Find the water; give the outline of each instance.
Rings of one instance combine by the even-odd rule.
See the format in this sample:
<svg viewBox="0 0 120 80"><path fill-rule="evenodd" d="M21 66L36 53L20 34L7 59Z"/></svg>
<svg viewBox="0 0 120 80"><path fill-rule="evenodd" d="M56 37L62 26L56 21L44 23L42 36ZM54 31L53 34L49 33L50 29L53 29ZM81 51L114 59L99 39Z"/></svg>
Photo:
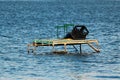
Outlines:
<svg viewBox="0 0 120 80"><path fill-rule="evenodd" d="M119 29L120 23L120 1L118 0L63 0L38 0L36 1L0 1L0 80L57 80L112 80L119 80L120 78L120 27ZM83 53L89 53L89 55L81 55L74 53L62 55L52 54L50 51L51 47L48 48L46 47L39 48L37 51L37 55L30 54L28 55L26 50L27 48L27 44L31 42L35 39L44 38L56 38L55 35L56 37L54 26L61 25L65 24L66 23L79 24L86 25L90 32L87 38L92 39L98 39L101 51L98 55L98 53L92 53L93 51L89 48L87 46L83 45Z"/></svg>

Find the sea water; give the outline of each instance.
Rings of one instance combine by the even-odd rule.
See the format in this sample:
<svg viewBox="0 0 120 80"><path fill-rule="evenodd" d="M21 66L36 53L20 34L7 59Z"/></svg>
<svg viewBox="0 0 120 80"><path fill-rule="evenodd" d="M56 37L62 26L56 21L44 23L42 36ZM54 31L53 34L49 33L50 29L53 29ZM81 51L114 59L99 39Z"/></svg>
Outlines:
<svg viewBox="0 0 120 80"><path fill-rule="evenodd" d="M0 80L119 80L120 78L120 0L36 0L24 1L12 0L10 1L4 0L0 2ZM96 39L99 41L99 45L101 52L99 53L93 53L93 50L86 45L83 45L82 49L83 55L76 53L72 47L68 46L70 48L69 51L71 53L62 55L56 54L51 53L51 47L39 47L36 52L36 55L31 54L27 54L27 44L32 42L35 39L56 39L56 30L55 26L61 26L65 24L78 24L87 26L89 32L90 32L86 39ZM61 33L60 36L64 36ZM75 46L78 48L79 50L79 46Z"/></svg>

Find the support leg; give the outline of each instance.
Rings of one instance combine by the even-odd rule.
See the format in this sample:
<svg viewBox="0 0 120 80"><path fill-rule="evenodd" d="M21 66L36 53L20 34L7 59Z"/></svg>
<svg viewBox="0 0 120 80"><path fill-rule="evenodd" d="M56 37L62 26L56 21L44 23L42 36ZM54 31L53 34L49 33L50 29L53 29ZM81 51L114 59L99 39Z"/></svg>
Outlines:
<svg viewBox="0 0 120 80"><path fill-rule="evenodd" d="M34 46L32 44L28 44L27 47L28 55L32 49L33 50L32 48Z"/></svg>
<svg viewBox="0 0 120 80"><path fill-rule="evenodd" d="M65 50L63 51L67 52L66 44L64 44L64 48Z"/></svg>
<svg viewBox="0 0 120 80"><path fill-rule="evenodd" d="M54 43L52 46L52 51L54 51Z"/></svg>
<svg viewBox="0 0 120 80"><path fill-rule="evenodd" d="M37 53L35 52L36 50L36 46L34 46L32 53L35 54Z"/></svg>
<svg viewBox="0 0 120 80"><path fill-rule="evenodd" d="M94 51L99 52L100 52L100 50L94 47L92 44L88 43L88 44Z"/></svg>
<svg viewBox="0 0 120 80"><path fill-rule="evenodd" d="M72 46L76 49L75 50L79 52L79 51L75 46L75 45Z"/></svg>
<svg viewBox="0 0 120 80"><path fill-rule="evenodd" d="M82 48L80 43L80 54L82 54Z"/></svg>

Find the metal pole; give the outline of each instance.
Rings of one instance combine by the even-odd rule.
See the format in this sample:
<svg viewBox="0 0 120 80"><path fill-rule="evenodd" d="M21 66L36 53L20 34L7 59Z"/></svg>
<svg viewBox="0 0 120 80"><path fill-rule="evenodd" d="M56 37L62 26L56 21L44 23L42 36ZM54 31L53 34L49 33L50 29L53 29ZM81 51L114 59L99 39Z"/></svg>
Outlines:
<svg viewBox="0 0 120 80"><path fill-rule="evenodd" d="M75 50L79 52L79 51L75 46L75 45L72 46L76 49Z"/></svg>
<svg viewBox="0 0 120 80"><path fill-rule="evenodd" d="M82 50L81 45L80 43L80 54L82 54Z"/></svg>

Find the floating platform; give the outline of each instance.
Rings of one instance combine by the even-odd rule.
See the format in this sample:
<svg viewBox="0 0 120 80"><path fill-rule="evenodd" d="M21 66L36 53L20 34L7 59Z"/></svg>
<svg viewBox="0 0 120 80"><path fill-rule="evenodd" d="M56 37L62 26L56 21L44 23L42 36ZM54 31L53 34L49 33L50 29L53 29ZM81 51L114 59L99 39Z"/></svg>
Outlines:
<svg viewBox="0 0 120 80"><path fill-rule="evenodd" d="M74 49L78 49L73 45L80 45L80 53L82 53L81 45L84 44L88 44L88 46L89 46L96 52L100 52L98 42L97 40L86 40L88 39L84 40L80 40L66 39L35 39L33 42L33 43L27 45L28 47L28 52L29 54L31 50L32 53L35 53L37 47L44 46L52 46L53 50L51 50L55 53L67 53L67 47L65 46L70 45L72 45ZM55 50L55 46L64 46L64 50L59 51ZM94 47L94 45L92 44L97 44L95 45L97 47Z"/></svg>

